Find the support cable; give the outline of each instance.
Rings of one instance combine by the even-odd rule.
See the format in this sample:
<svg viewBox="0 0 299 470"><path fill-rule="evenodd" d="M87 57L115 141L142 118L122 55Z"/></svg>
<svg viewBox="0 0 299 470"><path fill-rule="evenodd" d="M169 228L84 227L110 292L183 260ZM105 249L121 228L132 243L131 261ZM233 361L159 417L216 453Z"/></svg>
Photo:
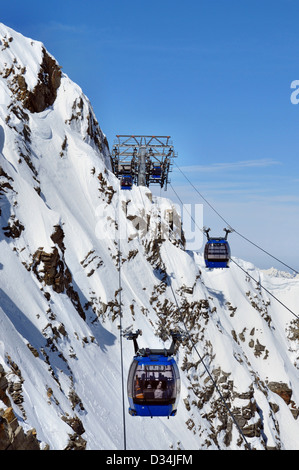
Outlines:
<svg viewBox="0 0 299 470"><path fill-rule="evenodd" d="M222 394L217 384L205 363L196 346L194 342L191 337L190 333L188 330L183 317L181 313L181 307L180 309L174 290L170 281L170 288L176 303L179 314L180 321L182 322L187 335L190 342L193 348L197 354L206 371L214 386L219 395L222 402L226 410L232 419L244 441L248 449L251 450L251 447L243 433L234 415L231 411Z"/></svg>
<svg viewBox="0 0 299 470"><path fill-rule="evenodd" d="M203 360L188 330L182 314L174 291L172 286L171 279L169 285L173 295L179 314L179 318L183 325L187 336L193 348L196 352L207 373L219 395L222 402L226 410L232 419L244 441L248 449L251 450L251 446L246 439L243 432L226 402L217 384ZM140 192L144 208L145 210L145 206L141 191Z"/></svg>
<svg viewBox="0 0 299 470"><path fill-rule="evenodd" d="M122 316L122 297L121 293L122 293L121 270L121 262L120 231L119 233L120 227L120 220L118 220L118 279L119 287L118 291L119 301L119 318L120 324L119 322L120 330L120 348L121 370L121 380L122 388L121 386L122 394L122 401L123 423L123 442L124 450L126 450L126 431L125 408L125 400L124 381L124 377L123 354L123 339ZM121 214L119 210L118 215ZM120 200L120 194L119 196L119 202Z"/></svg>
<svg viewBox="0 0 299 470"><path fill-rule="evenodd" d="M231 261L249 277L258 284L260 285L260 287L264 290L271 296L287 310L294 316L299 320L299 316L281 301L272 293L267 289L258 281L252 276L243 268L232 258L230 258ZM187 211L191 218L191 219L198 229L204 233L204 232L201 227L199 227L195 220L189 212L190 211ZM174 189L172 185L170 184L171 187L174 192L181 203L182 204L183 204L182 200ZM222 220L226 222L225 219L224 219L220 216Z"/></svg>
<svg viewBox="0 0 299 470"><path fill-rule="evenodd" d="M235 261L234 259L230 258L231 261L236 265L248 276L254 281L262 288L279 303L293 315L298 319L299 319L299 316L295 313L288 307L282 302L273 294L267 289L258 281L252 276Z"/></svg>
<svg viewBox="0 0 299 470"><path fill-rule="evenodd" d="M191 337L183 317L174 291L170 280L169 284L179 313L180 322L182 322L188 338L205 369L217 392L226 410L236 426L246 445L249 450L251 450L251 447L247 440L234 415L230 409L223 396L216 382L210 372ZM290 309L268 290L259 282L255 279L235 261L231 257L231 261L232 261L247 275L253 280L257 283L270 295L274 298L284 307L291 313L296 317L299 318L294 312ZM189 212L188 212L193 222L199 230L203 231L197 224L195 220ZM182 205L182 200L174 189L172 185L169 184L181 203ZM225 223L229 226L226 220L216 211L215 211ZM142 197L143 204L145 208L144 202ZM206 201L211 207L211 205Z"/></svg>
<svg viewBox="0 0 299 470"><path fill-rule="evenodd" d="M299 271L290 266L281 260L270 253L260 246L253 242L231 226L222 216L209 202L198 190L177 164L175 163L176 166L181 173L188 182L194 189L197 193L206 203L225 223L228 227L232 228L233 231L242 238L254 246L286 267L292 271L297 274L299 274Z"/></svg>

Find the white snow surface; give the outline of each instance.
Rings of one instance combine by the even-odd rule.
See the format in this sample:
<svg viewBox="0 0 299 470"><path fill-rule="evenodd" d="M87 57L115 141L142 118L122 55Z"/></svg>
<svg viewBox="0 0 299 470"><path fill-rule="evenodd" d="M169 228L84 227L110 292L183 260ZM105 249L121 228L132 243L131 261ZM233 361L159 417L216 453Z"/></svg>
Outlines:
<svg viewBox="0 0 299 470"><path fill-rule="evenodd" d="M249 262L238 259L228 269L206 270L201 254L185 251L180 241L179 226L169 230L169 237L160 237L160 224L167 226L167 212L175 210L171 200L153 197L148 188L134 187L132 191L121 191L118 181L110 171L109 152L102 133L102 150L95 146L87 131L92 107L80 88L63 73L54 105L39 113L32 113L24 109L10 88L11 75L7 77L4 71L13 66L26 69L24 76L29 90L34 90L41 61L43 45L0 24L0 169L0 210L0 361L11 383L21 381L12 364L16 364L22 377L22 405L11 402L18 420L25 430L35 428L42 447L48 445L51 450L65 449L73 431L65 419L78 417L84 428L82 435L88 450L123 449L125 425L127 450L150 450L245 449L245 442L223 406L217 391L212 388L207 369L216 380L232 412L248 419L244 431L251 425L258 430L246 438L252 448L299 449L299 421L295 413L299 406L298 318L239 269L239 265L298 316L299 279L261 271ZM177 415L170 418L142 418L129 416L127 396L124 405L126 410L124 423L121 384L119 309L118 235L120 233L122 321L123 330L141 329L143 333L139 341L141 348L170 346L169 328L187 328L195 345L185 340L176 353L181 376L181 392ZM50 255L56 247L62 263L72 276L70 284L78 296L86 318L81 315L65 289L58 293L43 280L43 261L34 271L34 256L38 249ZM270 382L285 383L292 391L291 402L287 403L269 388ZM134 351L132 342L122 338L125 382ZM3 229L18 219L25 229L15 238L6 236ZM64 232L63 248L50 238L58 225ZM30 142L23 139L24 124L30 128ZM12 112L13 105L23 110L27 117ZM22 157L26 150L35 173ZM81 115L71 120L75 108ZM179 314L172 288L181 309ZM141 225L132 224L137 215ZM70 397L75 395L79 399L75 403ZM6 407L0 399L0 409Z"/></svg>

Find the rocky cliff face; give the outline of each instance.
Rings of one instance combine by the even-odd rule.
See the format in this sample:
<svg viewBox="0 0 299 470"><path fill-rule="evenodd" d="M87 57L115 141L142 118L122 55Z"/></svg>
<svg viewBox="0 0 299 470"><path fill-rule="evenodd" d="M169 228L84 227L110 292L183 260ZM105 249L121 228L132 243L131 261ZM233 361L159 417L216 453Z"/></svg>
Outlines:
<svg viewBox="0 0 299 470"><path fill-rule="evenodd" d="M170 329L187 329L192 340L183 342L175 355L181 371L181 399L177 415L174 419L140 420L126 415L128 449L244 449L246 445L219 395L220 391L245 437L255 449L278 448L297 448L298 422L298 320L290 315L260 288L263 282L295 311L299 285L298 279L272 276L261 272L248 262L239 261L257 283L233 266L228 270L206 271L201 255L185 251L180 218L170 200L154 198L148 188L134 187L132 191L120 192L118 181L111 172L108 144L98 124L90 103L80 88L63 73L59 65L41 43L24 37L4 25L0 26L0 279L0 448L99 449L121 449L123 445L119 320L122 310L124 331L143 329L141 346L160 347L168 344ZM124 340L124 371L126 376L133 354L132 344ZM119 282L119 260L121 267L121 286Z"/></svg>
<svg viewBox="0 0 299 470"><path fill-rule="evenodd" d="M6 392L9 387L9 383L6 377L6 373L0 364L0 399L6 409L0 409L0 450L41 450L36 435L36 431L32 429L25 433L22 427L18 422L13 410L10 399ZM18 388L13 386L13 390L9 393L14 396L14 402L18 405ZM19 405L22 401L19 398Z"/></svg>

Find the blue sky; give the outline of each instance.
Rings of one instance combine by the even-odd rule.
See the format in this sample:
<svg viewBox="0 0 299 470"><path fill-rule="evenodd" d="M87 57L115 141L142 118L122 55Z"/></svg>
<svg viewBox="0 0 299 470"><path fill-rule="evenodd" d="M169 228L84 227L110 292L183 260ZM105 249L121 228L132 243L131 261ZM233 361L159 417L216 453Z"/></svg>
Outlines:
<svg viewBox="0 0 299 470"><path fill-rule="evenodd" d="M297 240L299 231L299 105L291 104L291 81L299 80L298 29L299 5L298 0L185 0L153 0L149 2L132 0L52 0L51 4L33 0L26 2L15 0L2 6L0 21L25 35L43 42L48 51L54 55L67 75L80 86L91 101L102 130L106 134L111 148L115 134L132 134L171 135L178 156L177 163L198 189L232 226L244 235L299 271L299 253ZM282 266L235 235L231 235L232 254L253 262L259 267ZM170 180L185 203L204 203L178 171L174 169ZM222 234L223 222L204 204L204 225L211 226L211 234ZM170 188L164 195L176 201L174 194Z"/></svg>

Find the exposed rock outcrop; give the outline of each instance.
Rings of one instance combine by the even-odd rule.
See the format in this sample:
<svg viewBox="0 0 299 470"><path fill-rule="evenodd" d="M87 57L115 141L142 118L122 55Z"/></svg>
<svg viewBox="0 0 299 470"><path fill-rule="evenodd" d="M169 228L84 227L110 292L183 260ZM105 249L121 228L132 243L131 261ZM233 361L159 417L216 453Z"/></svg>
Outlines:
<svg viewBox="0 0 299 470"><path fill-rule="evenodd" d="M64 252L65 248L63 243L64 235L62 228L56 225L55 230L51 236L52 241L58 246L54 246L52 252L48 253L41 248L34 253L31 268L35 274L38 280L46 285L51 286L55 292L60 293L66 292L81 317L85 320L85 314L80 301L79 295L75 290L72 284L72 276L70 271L64 260Z"/></svg>
<svg viewBox="0 0 299 470"><path fill-rule="evenodd" d="M23 429L19 424L17 419L13 411L12 406L4 410L0 408L0 450L40 450L40 446L36 436L36 431L33 429L25 433Z"/></svg>
<svg viewBox="0 0 299 470"><path fill-rule="evenodd" d="M40 450L40 446L36 435L36 431L32 429L25 433L22 427L19 423L11 405L10 399L6 392L9 388L9 384L3 367L0 363L0 450ZM1 406L1 401L4 407L3 409Z"/></svg>
<svg viewBox="0 0 299 470"><path fill-rule="evenodd" d="M292 393L292 391L286 383L278 382L270 382L268 385L269 389L273 392L280 396L286 403L288 405L290 404Z"/></svg>
<svg viewBox="0 0 299 470"><path fill-rule="evenodd" d="M28 91L25 79L22 75L17 75L17 81L19 88L19 94L22 99L25 108L34 113L38 113L43 111L54 103L57 95L57 89L59 88L61 80L61 69L55 60L43 48L43 58L38 76L38 82L33 91Z"/></svg>

